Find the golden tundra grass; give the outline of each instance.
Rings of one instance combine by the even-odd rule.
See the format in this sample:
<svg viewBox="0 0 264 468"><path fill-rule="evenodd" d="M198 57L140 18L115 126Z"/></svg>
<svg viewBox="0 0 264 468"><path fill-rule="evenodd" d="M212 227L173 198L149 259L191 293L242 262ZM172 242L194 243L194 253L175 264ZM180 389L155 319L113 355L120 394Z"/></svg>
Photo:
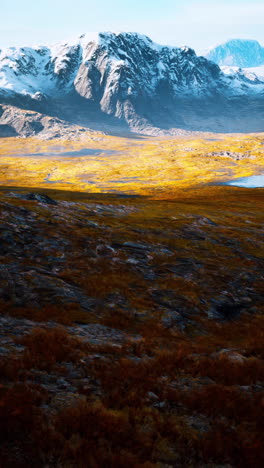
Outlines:
<svg viewBox="0 0 264 468"><path fill-rule="evenodd" d="M186 189L209 183L224 182L231 178L247 176L260 173L263 169L264 151L264 135L215 135L209 134L203 138L188 137L164 139L160 138L152 139L143 137L139 139L130 139L101 135L96 138L88 137L79 141L63 141L59 140L43 141L36 138L23 139L13 138L2 139L0 143L0 155L1 159L0 176L0 185L52 188L63 189L72 191L105 192L111 191L137 193L142 195L159 194L163 192L173 192L178 189ZM64 156L62 152L77 151L85 148L96 150L98 154L82 156ZM226 151L238 153L245 156L240 160L211 154ZM37 156L33 154L51 152L48 156ZM113 150L112 154L104 153Z"/></svg>

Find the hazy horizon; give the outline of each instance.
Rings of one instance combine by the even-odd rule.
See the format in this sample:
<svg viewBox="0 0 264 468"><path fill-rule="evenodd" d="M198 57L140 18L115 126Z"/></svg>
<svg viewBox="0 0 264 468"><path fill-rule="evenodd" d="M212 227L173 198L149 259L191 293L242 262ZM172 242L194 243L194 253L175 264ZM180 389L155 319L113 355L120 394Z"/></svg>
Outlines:
<svg viewBox="0 0 264 468"><path fill-rule="evenodd" d="M214 5L208 0L191 0L184 2L168 0L160 1L145 0L144 4L138 0L134 0L133 4L118 0L113 0L110 5L106 0L101 0L100 4L94 5L92 1L78 0L73 3L68 0L47 1L37 3L32 5L32 1L26 0L23 3L19 0L15 0L11 3L5 2L1 8L0 33L0 48L22 45L26 46L64 41L80 34L93 31L136 32L149 36L152 40L161 44L176 46L187 45L194 48L199 54L218 44L231 39L256 39L264 46L264 33L263 28L264 6L262 0L255 0L251 3L247 0L226 0Z"/></svg>

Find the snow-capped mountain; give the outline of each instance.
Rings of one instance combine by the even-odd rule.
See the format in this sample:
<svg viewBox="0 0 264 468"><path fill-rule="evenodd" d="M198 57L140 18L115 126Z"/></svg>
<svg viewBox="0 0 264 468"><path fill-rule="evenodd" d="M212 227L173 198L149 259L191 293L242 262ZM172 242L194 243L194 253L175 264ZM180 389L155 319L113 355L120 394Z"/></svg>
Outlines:
<svg viewBox="0 0 264 468"><path fill-rule="evenodd" d="M257 67L264 64L264 47L261 46L258 41L254 40L250 40L234 39L235 40L230 40L212 49L206 54L206 58L216 63L220 66L224 66L246 68Z"/></svg>
<svg viewBox="0 0 264 468"><path fill-rule="evenodd" d="M235 124L239 117L235 115L232 99L236 100L237 108L241 107L238 98L247 99L247 110L255 99L264 99L264 80L256 80L239 73L226 74L222 72L218 65L202 57L198 57L193 50L187 47L178 48L158 45L146 36L135 33L100 33L94 37L84 34L72 41L51 46L11 48L0 51L0 102L42 112L85 125L97 123L97 127L101 125L120 126L143 132L166 131L176 128L182 128L196 130L211 130L216 127L222 129ZM251 111L252 122L255 117Z"/></svg>
<svg viewBox="0 0 264 468"><path fill-rule="evenodd" d="M262 85L264 81L264 65L261 66L257 67L242 68L238 67L220 66L222 67L220 67L223 73L224 73L229 76L233 75L236 79L241 80L251 81L253 83Z"/></svg>
<svg viewBox="0 0 264 468"><path fill-rule="evenodd" d="M219 68L202 58L197 57L192 49L186 47L178 48L162 47L152 42L148 37L137 34L125 33L116 34L110 33L101 33L93 40L85 35L80 36L75 43L60 44L49 47L10 49L2 50L0 56L0 88L22 94L29 94L34 98L35 93L42 93L49 96L58 95L64 95L75 89L79 95L88 99L93 98L99 93L104 110L111 111L111 98L119 88L123 96L132 96L139 92L152 95L157 89L161 81L165 80L170 82L175 91L187 93L189 88L193 94L208 90L207 85L219 77Z"/></svg>

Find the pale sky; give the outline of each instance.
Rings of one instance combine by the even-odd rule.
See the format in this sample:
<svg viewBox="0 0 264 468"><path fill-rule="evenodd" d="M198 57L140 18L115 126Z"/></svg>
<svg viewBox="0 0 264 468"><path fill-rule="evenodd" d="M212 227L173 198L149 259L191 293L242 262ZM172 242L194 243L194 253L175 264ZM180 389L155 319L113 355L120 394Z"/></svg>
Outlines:
<svg viewBox="0 0 264 468"><path fill-rule="evenodd" d="M137 32L145 34L158 43L177 46L186 45L191 46L199 53L212 46L232 38L256 39L264 46L264 0L258 0L164 0L35 0L0 0L0 48L17 45L23 46L27 45L51 43L66 40L70 37L77 36L85 32L108 31L118 32L122 31Z"/></svg>

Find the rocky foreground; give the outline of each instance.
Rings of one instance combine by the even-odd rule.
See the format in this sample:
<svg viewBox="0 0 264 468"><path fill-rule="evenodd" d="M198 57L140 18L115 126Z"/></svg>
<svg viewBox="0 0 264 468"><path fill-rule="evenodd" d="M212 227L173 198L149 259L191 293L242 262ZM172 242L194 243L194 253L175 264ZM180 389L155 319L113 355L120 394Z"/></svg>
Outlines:
<svg viewBox="0 0 264 468"><path fill-rule="evenodd" d="M261 426L263 419L263 218L261 207L264 190L221 187L209 187L192 192L184 192L172 200L152 200L146 197L123 197L45 190L32 192L6 188L0 192L0 356L0 451L1 467L188 467L263 467Z"/></svg>

